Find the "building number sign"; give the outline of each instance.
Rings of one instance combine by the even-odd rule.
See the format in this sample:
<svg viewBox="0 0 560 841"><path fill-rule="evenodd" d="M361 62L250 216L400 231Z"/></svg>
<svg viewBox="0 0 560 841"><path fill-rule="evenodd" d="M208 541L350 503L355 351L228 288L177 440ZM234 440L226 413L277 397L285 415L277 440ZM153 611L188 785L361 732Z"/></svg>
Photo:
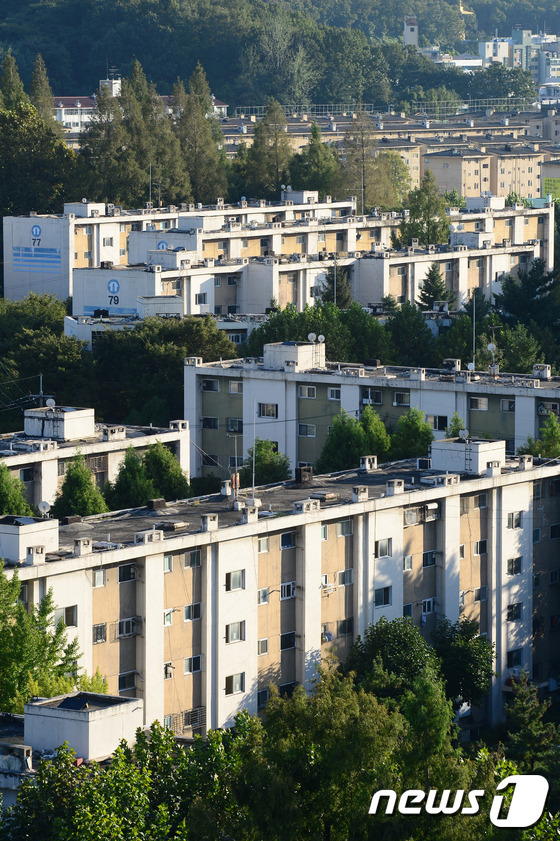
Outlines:
<svg viewBox="0 0 560 841"><path fill-rule="evenodd" d="M119 305L119 298L118 294L120 289L120 285L117 279L112 279L108 281L107 287L109 294L109 305Z"/></svg>
<svg viewBox="0 0 560 841"><path fill-rule="evenodd" d="M36 224L31 227L32 246L39 246L41 242L41 227Z"/></svg>

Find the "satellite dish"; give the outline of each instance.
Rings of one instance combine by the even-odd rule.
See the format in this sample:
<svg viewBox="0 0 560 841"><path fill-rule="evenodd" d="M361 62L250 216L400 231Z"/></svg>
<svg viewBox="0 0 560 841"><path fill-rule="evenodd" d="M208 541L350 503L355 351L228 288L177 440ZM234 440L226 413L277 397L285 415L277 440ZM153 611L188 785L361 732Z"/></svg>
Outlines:
<svg viewBox="0 0 560 841"><path fill-rule="evenodd" d="M48 398L46 401L46 406L49 408L54 408L56 404L55 400L52 398Z"/></svg>
<svg viewBox="0 0 560 841"><path fill-rule="evenodd" d="M241 201L246 201L246 197L245 196L241 196L241 200L240 198Z"/></svg>
<svg viewBox="0 0 560 841"><path fill-rule="evenodd" d="M291 191L292 189L293 188L289 185L286 187L287 191Z"/></svg>
<svg viewBox="0 0 560 841"><path fill-rule="evenodd" d="M496 345L492 342L490 342L487 346L487 350L492 353L494 353L496 349Z"/></svg>
<svg viewBox="0 0 560 841"><path fill-rule="evenodd" d="M83 204L87 204L87 198L82 198L82 200L81 200Z"/></svg>
<svg viewBox="0 0 560 841"><path fill-rule="evenodd" d="M469 364L468 362L467 368L469 371L473 371L474 369L474 363L470 362Z"/></svg>
<svg viewBox="0 0 560 841"><path fill-rule="evenodd" d="M311 332L308 335L308 340L311 342L315 342L316 338L317 338L315 333Z"/></svg>
<svg viewBox="0 0 560 841"><path fill-rule="evenodd" d="M50 510L51 506L50 505L47 501L41 501L38 505L38 509L40 510L42 514L47 514Z"/></svg>
<svg viewBox="0 0 560 841"><path fill-rule="evenodd" d="M321 334L320 334L317 339L318 342L320 343L324 343L325 339L325 336Z"/></svg>
<svg viewBox="0 0 560 841"><path fill-rule="evenodd" d="M284 184L282 184L281 187L282 190L285 190L286 189L286 185Z"/></svg>

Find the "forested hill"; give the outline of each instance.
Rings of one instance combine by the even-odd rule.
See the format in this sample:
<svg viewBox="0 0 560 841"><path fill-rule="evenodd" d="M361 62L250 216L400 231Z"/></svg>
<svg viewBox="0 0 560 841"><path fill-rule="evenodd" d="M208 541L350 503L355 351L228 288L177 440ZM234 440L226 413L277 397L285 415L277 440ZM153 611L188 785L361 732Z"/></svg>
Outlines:
<svg viewBox="0 0 560 841"><path fill-rule="evenodd" d="M338 100L351 92L337 82L353 76L358 65L370 62L371 40L401 39L404 15L417 13L421 35L428 42L459 49L462 24L458 0L289 0L269 4L260 0L21 0L11 3L4 0L0 14L0 51L11 47L25 82L29 82L36 53L42 53L55 94L90 94L105 75L106 62L128 75L133 57L138 59L162 93L169 92L177 76L187 79L198 61L205 67L212 89L218 97L235 104L259 101L268 94L278 94L261 80L266 79L294 100L310 97L317 102ZM543 25L560 32L560 0L465 0L465 6L477 14L464 17L467 37L476 39L478 32L508 34L515 23L538 31ZM370 98L373 92L361 81L357 93ZM290 87L287 91L284 77L286 62L291 65Z"/></svg>

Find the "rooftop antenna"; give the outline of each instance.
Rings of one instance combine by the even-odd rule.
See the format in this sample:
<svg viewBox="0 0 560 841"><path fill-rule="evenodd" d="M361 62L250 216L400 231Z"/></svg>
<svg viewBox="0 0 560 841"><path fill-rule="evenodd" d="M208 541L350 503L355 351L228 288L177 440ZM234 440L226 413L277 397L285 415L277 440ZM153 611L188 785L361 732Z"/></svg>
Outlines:
<svg viewBox="0 0 560 841"><path fill-rule="evenodd" d="M49 503L46 501L41 501L38 505L39 511L40 511L43 518L46 518L51 507Z"/></svg>

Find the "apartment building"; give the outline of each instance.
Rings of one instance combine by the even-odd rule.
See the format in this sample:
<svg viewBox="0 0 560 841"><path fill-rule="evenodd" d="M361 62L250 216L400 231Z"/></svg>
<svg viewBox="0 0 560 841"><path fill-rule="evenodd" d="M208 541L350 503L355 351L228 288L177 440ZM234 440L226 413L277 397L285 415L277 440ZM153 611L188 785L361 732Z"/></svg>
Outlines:
<svg viewBox="0 0 560 841"><path fill-rule="evenodd" d="M507 452L512 455L531 437L536 438L549 413L560 414L560 378L552 377L549 365L535 365L532 376L501 373L498 366L491 366L489 373L461 370L461 360L444 360L442 369L388 367L372 359L370 366L326 361L324 344L317 342L286 342L265 345L262 358L248 358L206 363L195 357L185 359L185 417L189 423L192 440L196 447L191 467L194 476L212 474L225 478L240 465L255 437L274 441L279 451L288 455L292 469L314 464L319 456L334 418L342 409L354 416L359 415L365 405L371 405L386 423L393 426L411 406L420 409L436 431L444 432L454 412L458 413L472 435L505 439Z"/></svg>
<svg viewBox="0 0 560 841"><path fill-rule="evenodd" d="M0 434L0 461L6 464L11 474L23 483L29 504L36 507L43 501L52 504L64 480L67 468L73 457L81 453L98 486L101 490L106 481L114 481L128 448L132 447L140 453L159 441L173 452L183 470L190 475L190 437L188 423L182 420L171 421L169 428L145 427L96 423L93 409L54 406L24 410L24 428L22 432Z"/></svg>
<svg viewBox="0 0 560 841"><path fill-rule="evenodd" d="M432 444L431 462L389 465L378 471L375 457L363 457L360 469L333 476L313 477L304 471L297 482L258 489L258 498L231 498L227 482L222 495L124 515L103 515L64 527L54 520L5 516L0 519L0 553L6 560L6 572L19 571L22 602L32 606L50 588L58 611L83 651L80 666L106 675L110 694L143 699L145 723L158 719L178 733L188 735L231 724L240 708L255 713L265 704L271 682L288 694L297 683L309 687L317 663L333 649L343 661L355 636L381 618L410 617L428 640L440 615L456 622L461 615L478 620L481 630L496 647L496 672L486 711L472 711L472 727L501 720L505 694L521 669L528 670L550 691L558 689L559 665L555 635L559 607L557 541L560 536L557 485L560 469L557 462L533 463L532 458L506 459L504 442L455 439ZM534 612L541 621L533 638Z"/></svg>

